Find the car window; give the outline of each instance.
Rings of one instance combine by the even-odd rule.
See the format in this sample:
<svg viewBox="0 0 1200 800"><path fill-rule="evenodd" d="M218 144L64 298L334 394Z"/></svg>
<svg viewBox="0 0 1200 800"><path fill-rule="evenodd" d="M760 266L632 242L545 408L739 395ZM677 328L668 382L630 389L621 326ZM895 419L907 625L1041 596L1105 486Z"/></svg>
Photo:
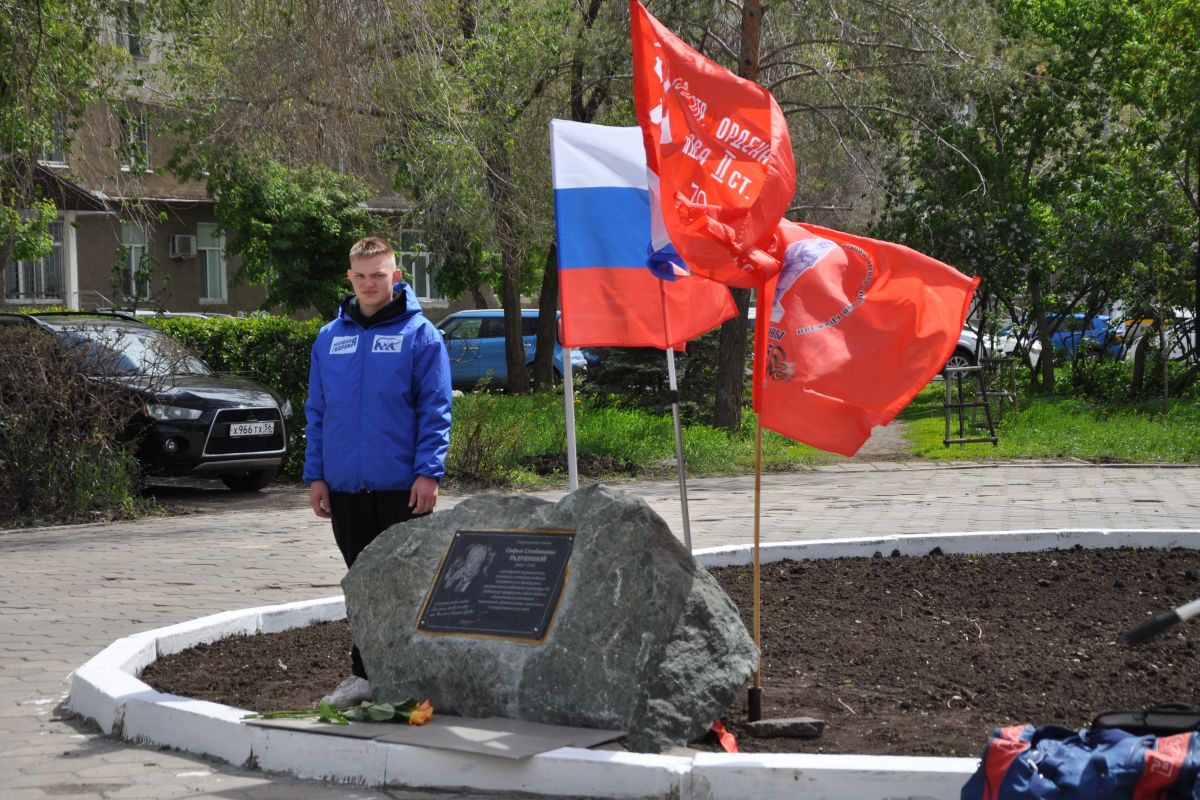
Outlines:
<svg viewBox="0 0 1200 800"><path fill-rule="evenodd" d="M57 335L88 368L98 374L116 374L158 376L186 374L210 374L211 370L180 343L166 334L151 328L133 330L104 327L99 328L76 326L56 330Z"/></svg>
<svg viewBox="0 0 1200 800"><path fill-rule="evenodd" d="M498 317L483 319L480 334L480 338L503 338L504 334L503 319Z"/></svg>
<svg viewBox="0 0 1200 800"><path fill-rule="evenodd" d="M522 336L524 337L535 336L537 332L538 317L522 317Z"/></svg>
<svg viewBox="0 0 1200 800"><path fill-rule="evenodd" d="M447 324L443 330L446 338L453 339L457 339L478 338L482 320L475 318L461 318L453 320Z"/></svg>

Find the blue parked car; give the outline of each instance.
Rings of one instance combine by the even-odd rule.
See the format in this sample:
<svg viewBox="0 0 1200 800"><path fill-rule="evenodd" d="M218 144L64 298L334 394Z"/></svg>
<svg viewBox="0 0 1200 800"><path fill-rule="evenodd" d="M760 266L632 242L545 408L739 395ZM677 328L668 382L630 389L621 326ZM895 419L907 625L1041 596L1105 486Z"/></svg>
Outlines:
<svg viewBox="0 0 1200 800"><path fill-rule="evenodd" d="M1072 314L1061 320L1056 320L1057 315L1052 315L1051 322L1059 321L1059 326L1051 338L1055 348L1067 350L1073 358L1081 345L1089 352L1103 349L1115 356L1121 356L1123 352L1123 330L1119 322L1114 322L1109 316L1099 315L1089 318L1082 314Z"/></svg>
<svg viewBox="0 0 1200 800"><path fill-rule="evenodd" d="M1106 315L1087 316L1081 313L1065 315L1049 314L1048 319L1051 326L1056 326L1050 338L1055 350L1065 350L1073 360L1082 343L1085 352L1097 352L1105 349L1111 356L1122 357L1125 351L1124 326L1120 321L1115 321ZM1035 332L1030 322L1028 336L1030 340L1035 340Z"/></svg>
<svg viewBox="0 0 1200 800"><path fill-rule="evenodd" d="M449 355L453 388L472 389L482 378L490 378L493 387L503 387L508 380L505 353L503 310L481 309L457 312L444 318L437 326L444 336ZM527 364L531 365L536 353L535 339L538 314L538 309L522 309L522 330ZM553 363L556 381L561 381L563 369L563 350L556 337ZM586 357L580 349L572 349L570 362L574 371L586 369Z"/></svg>

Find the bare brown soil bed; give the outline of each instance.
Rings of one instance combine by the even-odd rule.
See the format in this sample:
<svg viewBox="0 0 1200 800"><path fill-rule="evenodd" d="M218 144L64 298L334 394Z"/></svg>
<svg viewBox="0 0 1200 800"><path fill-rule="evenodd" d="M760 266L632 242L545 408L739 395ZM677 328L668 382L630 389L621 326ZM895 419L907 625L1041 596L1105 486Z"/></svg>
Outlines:
<svg viewBox="0 0 1200 800"><path fill-rule="evenodd" d="M812 716L828 721L824 735L816 739L755 739L742 734L746 720L744 695L724 719L744 752L771 751L956 756L977 756L995 726L1022 723L1085 726L1099 711L1175 701L1200 704L1200 621L1185 622L1139 648L1128 647L1119 632L1200 595L1200 552L1187 550L1071 550L1007 555L898 557L778 562L762 566L762 616L764 717ZM349 628L341 621L281 633L229 639L163 658L146 669L142 679L159 690L257 710L309 708L348 673ZM712 570L751 624L751 572L740 567Z"/></svg>

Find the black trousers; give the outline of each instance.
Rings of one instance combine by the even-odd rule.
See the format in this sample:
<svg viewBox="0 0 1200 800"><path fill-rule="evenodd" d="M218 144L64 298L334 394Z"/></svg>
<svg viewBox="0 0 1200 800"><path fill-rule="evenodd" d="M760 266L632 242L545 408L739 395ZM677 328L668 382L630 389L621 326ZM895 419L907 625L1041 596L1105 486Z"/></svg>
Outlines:
<svg viewBox="0 0 1200 800"><path fill-rule="evenodd" d="M429 514L414 515L408 505L410 489L393 491L369 491L354 493L330 492L332 528L336 542L348 568L352 565L361 551L366 547L384 530L394 524ZM351 664L352 674L363 678L367 677L358 648L354 646L351 652Z"/></svg>

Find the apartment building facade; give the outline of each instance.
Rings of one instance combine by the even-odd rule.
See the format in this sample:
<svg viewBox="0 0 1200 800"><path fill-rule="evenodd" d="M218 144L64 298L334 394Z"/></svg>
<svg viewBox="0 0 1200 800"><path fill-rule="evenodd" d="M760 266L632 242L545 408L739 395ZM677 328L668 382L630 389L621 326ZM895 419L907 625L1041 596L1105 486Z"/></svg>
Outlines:
<svg viewBox="0 0 1200 800"><path fill-rule="evenodd" d="M181 181L165 168L178 141L166 131L164 109L155 105L153 92L143 88L122 104L97 104L89 108L79 127L61 138L71 145L44 151L35 174L41 195L54 201L58 215L51 227L53 251L37 260L8 261L3 270L3 306L8 307L64 306L71 309L132 308L242 315L259 309L266 295L265 287L234 282L238 263L227 255L228 240L219 225L203 181ZM406 231L397 243L400 263L430 316L436 319L448 312L451 306L436 287L432 255L420 248L417 234ZM134 68L155 59L133 19L116 20L108 35L129 54ZM383 217L395 212L401 200L383 192L367 205Z"/></svg>

